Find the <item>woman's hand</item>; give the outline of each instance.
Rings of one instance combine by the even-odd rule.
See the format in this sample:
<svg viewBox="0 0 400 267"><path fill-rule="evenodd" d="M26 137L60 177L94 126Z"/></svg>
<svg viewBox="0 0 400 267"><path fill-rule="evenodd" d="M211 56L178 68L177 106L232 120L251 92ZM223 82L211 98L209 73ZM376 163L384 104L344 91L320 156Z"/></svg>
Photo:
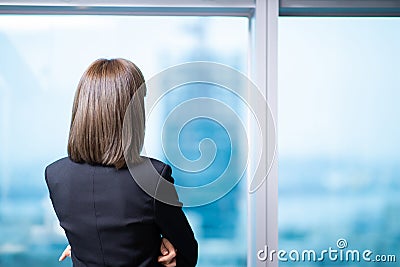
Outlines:
<svg viewBox="0 0 400 267"><path fill-rule="evenodd" d="M62 261L68 257L71 257L71 247L69 244L65 249L61 255L59 259L59 261Z"/></svg>
<svg viewBox="0 0 400 267"><path fill-rule="evenodd" d="M160 246L160 251L162 255L158 257L158 262L165 266L166 267L175 267L176 265L176 251L173 245L166 238L162 238L161 247ZM71 257L71 247L72 246L68 245L60 256L59 261L64 261L67 257Z"/></svg>
<svg viewBox="0 0 400 267"><path fill-rule="evenodd" d="M166 267L175 267L176 265L176 250L172 244L166 238L162 238L161 246L160 250L162 255L158 257L158 262L165 266Z"/></svg>

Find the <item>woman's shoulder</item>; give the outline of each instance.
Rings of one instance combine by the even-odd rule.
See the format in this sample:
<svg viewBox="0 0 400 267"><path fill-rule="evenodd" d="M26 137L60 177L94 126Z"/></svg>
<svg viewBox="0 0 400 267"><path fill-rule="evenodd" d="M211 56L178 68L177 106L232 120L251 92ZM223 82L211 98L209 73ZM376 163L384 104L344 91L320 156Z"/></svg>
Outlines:
<svg viewBox="0 0 400 267"><path fill-rule="evenodd" d="M182 205L177 194L174 184L174 180L172 176L172 171L171 167L167 164L163 162L153 158L148 158L142 157L143 161L139 165L133 166L132 172L135 180L145 192L151 196L159 202L166 203L175 206L181 207Z"/></svg>
<svg viewBox="0 0 400 267"><path fill-rule="evenodd" d="M149 157L142 157L142 158L144 161L149 160L152 164L157 170L158 171L162 171L162 169L168 164L166 164L163 162L157 159Z"/></svg>
<svg viewBox="0 0 400 267"><path fill-rule="evenodd" d="M45 170L46 172L50 170L57 170L61 168L62 169L67 167L74 163L73 161L68 158L70 157L63 157L53 162L46 166Z"/></svg>
<svg viewBox="0 0 400 267"><path fill-rule="evenodd" d="M138 169L142 168L143 169L148 169L148 170L153 168L157 171L158 175L162 176L162 177L170 182L174 183L174 180L171 175L172 171L171 167L167 164L157 159L148 157L142 157L143 160ZM136 166L132 166L133 168L137 168Z"/></svg>

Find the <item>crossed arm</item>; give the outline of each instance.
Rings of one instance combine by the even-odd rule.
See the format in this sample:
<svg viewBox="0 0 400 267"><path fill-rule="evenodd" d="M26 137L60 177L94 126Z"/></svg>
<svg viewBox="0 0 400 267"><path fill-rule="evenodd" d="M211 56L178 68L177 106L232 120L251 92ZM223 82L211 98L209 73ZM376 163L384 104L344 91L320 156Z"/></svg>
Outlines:
<svg viewBox="0 0 400 267"><path fill-rule="evenodd" d="M158 258L158 262L165 266L166 267L175 267L176 265L176 251L174 247L169 241L168 239L164 238L162 238L162 240L160 250L161 255ZM71 257L71 247L72 246L68 245L60 256L59 261L62 261L68 257Z"/></svg>

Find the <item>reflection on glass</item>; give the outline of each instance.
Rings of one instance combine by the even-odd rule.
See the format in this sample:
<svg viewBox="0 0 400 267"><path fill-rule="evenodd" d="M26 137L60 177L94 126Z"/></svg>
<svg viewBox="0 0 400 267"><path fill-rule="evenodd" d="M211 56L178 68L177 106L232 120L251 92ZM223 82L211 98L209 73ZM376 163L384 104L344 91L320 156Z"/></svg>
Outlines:
<svg viewBox="0 0 400 267"><path fill-rule="evenodd" d="M373 256L381 254L388 255L396 254L399 261L400 231L398 225L400 206L399 160L400 156L400 127L398 121L400 93L399 89L400 79L398 63L400 59L400 39L398 33L400 20L395 18L280 18L279 83L279 146L280 150L279 213L279 248L288 251L293 249L321 251L330 247L338 249L336 242L341 238L346 239L349 250L372 250ZM351 262L330 261L326 256L324 261L309 263L288 261L279 263L283 266L378 266L367 261ZM396 263L386 263L385 266L397 266Z"/></svg>
<svg viewBox="0 0 400 267"><path fill-rule="evenodd" d="M132 60L142 69L147 79L169 66L195 60L220 62L245 72L247 57L247 18L197 17L135 17L113 16L16 16L0 16L0 151L0 266L71 266L69 261L58 263L58 256L66 244L66 240L52 211L43 177L44 168L48 163L66 155L66 145L72 100L77 83L85 68L96 58L122 57ZM246 207L245 186L242 182L224 198L212 204L202 207L185 209L200 245L199 266L244 266L246 258ZM198 140L207 137L213 139L220 147L215 164L208 172L216 172L223 169L230 152L224 129L209 121L195 120L183 130L180 143L187 158L196 158ZM218 97L229 104L235 104L235 98L216 87L201 88L188 86L184 91L177 90L169 99L165 109L160 111L160 120L167 115L168 110L179 102L197 95ZM187 175L174 168L173 172L178 184L187 184ZM146 153L164 161L157 144L153 144L154 149ZM200 183L207 183L210 177L205 174L194 177ZM152 139L152 135L161 134L146 128L146 142ZM233 157L240 157L240 153L236 153ZM193 142L197 145L186 146Z"/></svg>

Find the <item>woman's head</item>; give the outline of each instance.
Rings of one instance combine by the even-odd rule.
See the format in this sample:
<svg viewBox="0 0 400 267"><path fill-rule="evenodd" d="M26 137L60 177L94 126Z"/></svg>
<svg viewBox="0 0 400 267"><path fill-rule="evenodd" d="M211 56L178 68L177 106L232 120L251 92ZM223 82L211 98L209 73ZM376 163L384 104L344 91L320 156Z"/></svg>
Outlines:
<svg viewBox="0 0 400 267"><path fill-rule="evenodd" d="M144 99L146 92L143 75L137 66L125 59L98 59L90 65L81 78L76 91L73 106L71 123L68 144L68 155L74 162L86 162L90 164L98 164L112 166L119 168L126 166L122 138L124 117L133 96L135 96L131 105L132 110L128 114L131 125L129 150L130 160L140 162L140 152L143 146L145 122Z"/></svg>

